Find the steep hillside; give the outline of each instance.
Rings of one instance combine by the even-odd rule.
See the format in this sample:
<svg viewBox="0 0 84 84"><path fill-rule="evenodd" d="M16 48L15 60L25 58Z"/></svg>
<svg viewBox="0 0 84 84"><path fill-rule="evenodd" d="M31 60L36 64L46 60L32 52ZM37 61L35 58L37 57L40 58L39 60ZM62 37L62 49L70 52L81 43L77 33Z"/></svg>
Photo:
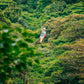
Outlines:
<svg viewBox="0 0 84 84"><path fill-rule="evenodd" d="M0 54L0 83L3 84L14 84L63 84L83 84L84 82L84 4L83 0L0 0ZM41 45L39 42L39 39L41 31L41 25L46 28L47 35L44 39Z"/></svg>
<svg viewBox="0 0 84 84"><path fill-rule="evenodd" d="M64 1L61 2L57 1L55 2L54 2L44 8L42 14L41 12L39 13L40 12L31 13L23 11L22 14L23 19L25 19L27 24L28 24L29 28L33 30L39 29L41 26L41 25L45 24L45 22L53 17L55 17L56 18L62 16L60 17L64 17L71 14L75 13L80 14L84 14L83 7L84 9L83 4L82 2L73 4L70 4L66 5L68 4Z"/></svg>
<svg viewBox="0 0 84 84"><path fill-rule="evenodd" d="M84 56L84 38L84 15L82 14L74 14L67 16L63 18L61 17L56 18L52 18L45 23L44 26L46 26L47 30L47 37L45 39L44 43L35 45L38 47L37 50L38 52L42 52L44 55L40 57L39 57L41 64L39 66L35 64L33 69L30 73L30 81L31 84L36 83L34 84L40 83L37 81L39 81L45 84L70 84L83 84L84 80L83 81L83 76L84 72L83 71L84 67L81 66L83 66ZM33 80L32 82L31 80L32 78Z"/></svg>

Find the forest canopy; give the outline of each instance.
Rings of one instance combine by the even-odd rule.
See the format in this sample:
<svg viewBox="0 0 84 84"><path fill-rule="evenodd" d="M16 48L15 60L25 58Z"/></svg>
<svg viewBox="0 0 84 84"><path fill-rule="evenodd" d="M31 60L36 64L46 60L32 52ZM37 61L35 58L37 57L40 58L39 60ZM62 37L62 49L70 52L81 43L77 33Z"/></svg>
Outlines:
<svg viewBox="0 0 84 84"><path fill-rule="evenodd" d="M84 0L0 0L0 84L83 84L84 82ZM39 43L41 31L41 26L42 26L46 28L46 36L43 40L42 44Z"/></svg>

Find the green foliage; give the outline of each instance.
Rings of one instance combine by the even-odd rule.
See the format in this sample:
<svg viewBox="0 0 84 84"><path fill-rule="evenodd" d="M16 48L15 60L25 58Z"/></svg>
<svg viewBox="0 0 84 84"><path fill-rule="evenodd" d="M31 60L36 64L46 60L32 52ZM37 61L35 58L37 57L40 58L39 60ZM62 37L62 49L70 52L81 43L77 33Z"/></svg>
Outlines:
<svg viewBox="0 0 84 84"><path fill-rule="evenodd" d="M5 17L2 11L0 11L0 21L6 23L8 25L12 24L11 23L11 21Z"/></svg>
<svg viewBox="0 0 84 84"><path fill-rule="evenodd" d="M69 79L70 81L69 82L73 84L75 83L76 84L83 84L84 80L83 82L84 75L83 77L84 72L83 71L84 68L82 67L83 65L83 60L84 62L83 56L84 52L83 54L84 48L82 47L83 45L83 41L84 39L81 40L76 43L72 45L68 45L68 47L70 47L74 50L66 52L62 55L65 56L61 58L62 60L62 64L64 67L64 74L66 75L63 75L67 77L67 83Z"/></svg>
<svg viewBox="0 0 84 84"><path fill-rule="evenodd" d="M16 5L24 11L28 11L29 13L29 6L27 5Z"/></svg>
<svg viewBox="0 0 84 84"><path fill-rule="evenodd" d="M14 0L0 0L0 9L4 10L4 9L10 5L14 5L13 4L15 5L16 3L12 1Z"/></svg>
<svg viewBox="0 0 84 84"><path fill-rule="evenodd" d="M9 19L13 22L17 22L18 19L21 13L21 9L20 9L16 7L11 6L7 8L6 8L4 12L5 17Z"/></svg>
<svg viewBox="0 0 84 84"><path fill-rule="evenodd" d="M66 2L62 1L63 2L57 1L45 7L43 11L47 13L47 15L53 12L57 12L61 11L62 12L66 6Z"/></svg>
<svg viewBox="0 0 84 84"><path fill-rule="evenodd" d="M0 30L0 81L3 82L10 77L10 74L12 70L20 71L22 68L26 68L29 63L29 66L31 61L28 61L28 57L36 56L34 55L37 53L35 53L33 48L32 47L28 47L28 43L32 41L30 40L26 41L25 39L30 39L28 38L29 34L27 31L28 30L17 28L11 28L7 26L2 26ZM23 33L27 33L26 34L24 37Z"/></svg>
<svg viewBox="0 0 84 84"><path fill-rule="evenodd" d="M42 70L45 72L40 73L41 75L39 76L42 76L42 74L46 74L44 76L45 78L42 77L42 82L45 84L53 84L57 83L57 84L61 83L66 84L83 84L83 81L81 77L84 77L81 74L81 72L79 70L79 66L81 66L83 66L83 63L81 65L81 61L82 63L83 61L83 58L82 61L81 60L78 56L84 57L83 56L83 46L82 48L83 44L82 45L83 41L83 40L80 41L77 43L76 43L80 38L83 39L84 36L83 31L84 33L83 29L84 25L83 26L84 21L83 18L84 20L84 15L82 14L74 14L67 16L63 18L61 17L56 18L52 18L45 23L44 26L48 27L47 28L47 35L49 34L48 38L46 38L52 41L49 41L50 45L48 45L48 49L50 50L51 49L53 50L53 54L49 53L49 54L47 53L46 48L47 50L46 46L44 47L42 46L46 44L42 44L41 48L40 49L38 44L38 49L36 49L40 52L43 52L44 54L44 56L46 56L46 52L47 54L47 58L43 57L41 61L41 64L44 69ZM51 56L55 56L57 58L48 59L49 55L51 57ZM35 80L37 80L38 76L37 76ZM78 62L78 58L79 60L80 62ZM34 71L36 70L38 71L36 68ZM84 73L84 72L82 72L83 75ZM78 64L80 65L78 66L77 64ZM77 71L77 72L74 71L78 70ZM51 44L54 43L53 45ZM79 44L80 45L80 48L79 46ZM76 47L77 45L78 47ZM78 68L76 68L77 66ZM81 69L83 69L82 67ZM77 63L76 62L77 60Z"/></svg>
<svg viewBox="0 0 84 84"><path fill-rule="evenodd" d="M16 4L21 4L21 1L23 0L12 0L18 3ZM24 0L24 1L25 1L26 0Z"/></svg>
<svg viewBox="0 0 84 84"><path fill-rule="evenodd" d="M17 2L16 4L15 2L11 0L12 1L8 0L10 1L5 0L3 1L1 0L0 7L0 9L4 10L2 11L5 17L9 19L13 22L17 22L18 18L21 14L21 9L16 6Z"/></svg>
<svg viewBox="0 0 84 84"><path fill-rule="evenodd" d="M42 11L44 8L45 7L53 2L51 1L53 0L39 0L37 3L38 5L36 10L42 12Z"/></svg>
<svg viewBox="0 0 84 84"><path fill-rule="evenodd" d="M84 0L64 0L69 4L79 2Z"/></svg>
<svg viewBox="0 0 84 84"><path fill-rule="evenodd" d="M83 64L84 58L83 60L84 52L84 23L84 13L83 8L84 10L84 5L83 0L0 0L0 83L6 81L4 80L8 79L7 84L12 83L19 84L26 84L26 82L29 84L83 84L84 80L84 67L83 69L84 63ZM45 26L46 27L47 35L42 44L39 44L39 38L41 31L41 25ZM8 25L12 27L4 26L2 25ZM36 52L40 52L37 55ZM32 37L34 36L34 33L36 37ZM36 49L34 47L35 45Z"/></svg>
<svg viewBox="0 0 84 84"><path fill-rule="evenodd" d="M26 22L25 19L21 18L19 18L18 21L23 27L28 28L29 28L29 27Z"/></svg>
<svg viewBox="0 0 84 84"><path fill-rule="evenodd" d="M36 13L31 14L27 12L22 12L22 16L25 21L26 22L21 21L24 23L28 25L31 30L35 30L39 28L40 28L41 24L40 20L37 18L36 19L37 15L38 14L34 14Z"/></svg>
<svg viewBox="0 0 84 84"><path fill-rule="evenodd" d="M84 30L83 32L83 27L84 25L83 24L84 20L83 22L84 15L80 14L75 14L67 16L64 18L60 17L56 18L52 18L46 22L44 26L48 27L47 28L47 33L50 33L50 36L48 37L54 37L51 39L55 39L56 40L52 42L56 43L56 45L59 45L60 43L64 43L73 41L80 38L83 38L83 34Z"/></svg>
<svg viewBox="0 0 84 84"><path fill-rule="evenodd" d="M83 2L79 2L81 3L76 3L72 5L71 4L67 5L63 12L64 13L61 13L63 16L75 13L80 14L84 14L83 7Z"/></svg>

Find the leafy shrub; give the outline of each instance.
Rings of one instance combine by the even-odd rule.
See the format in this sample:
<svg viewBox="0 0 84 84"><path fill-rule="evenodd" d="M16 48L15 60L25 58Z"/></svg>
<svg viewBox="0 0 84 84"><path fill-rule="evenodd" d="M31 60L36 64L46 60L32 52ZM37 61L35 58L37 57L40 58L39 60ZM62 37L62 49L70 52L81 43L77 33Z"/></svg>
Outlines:
<svg viewBox="0 0 84 84"><path fill-rule="evenodd" d="M18 19L21 14L21 9L17 7L13 4L11 4L11 5L7 7L4 11L4 13L5 17L9 19L13 22L17 22Z"/></svg>
<svg viewBox="0 0 84 84"><path fill-rule="evenodd" d="M82 38L84 37L84 36L83 32L84 34L83 28L84 24L83 26L84 21L82 20L72 23L66 27L70 26L69 27L69 28L64 31L66 32L62 31L61 34L62 36L67 39L71 39L73 41L77 39Z"/></svg>
<svg viewBox="0 0 84 84"><path fill-rule="evenodd" d="M38 15L35 13L31 13L33 14L26 12L22 12L22 16L24 20L25 19L26 22L30 29L33 30L39 29L41 27L41 23L40 19L37 18Z"/></svg>
<svg viewBox="0 0 84 84"><path fill-rule="evenodd" d="M64 0L69 4L79 2L84 0Z"/></svg>
<svg viewBox="0 0 84 84"><path fill-rule="evenodd" d="M0 21L1 21L7 24L8 25L12 24L11 23L11 21L5 17L5 16L1 10L0 15Z"/></svg>
<svg viewBox="0 0 84 84"><path fill-rule="evenodd" d="M70 5L67 5L62 14L64 16L76 13L79 14L84 14L83 9L83 2L79 2L81 3L76 3L72 5L68 4Z"/></svg>
<svg viewBox="0 0 84 84"><path fill-rule="evenodd" d="M18 5L18 7L22 9L24 11L28 11L29 13L29 6L27 5Z"/></svg>
<svg viewBox="0 0 84 84"><path fill-rule="evenodd" d="M32 41L28 36L32 36L25 30L27 29L15 28L11 28L7 26L2 26L0 30L0 82L4 82L6 80L11 76L10 74L12 70L17 71L21 71L22 68L27 68L27 65L31 63L28 61L28 57L36 56L35 55L36 53L34 52L34 48L30 47L28 47L28 43Z"/></svg>
<svg viewBox="0 0 84 84"><path fill-rule="evenodd" d="M57 1L45 7L45 9L43 11L47 13L47 15L48 15L53 12L56 12L61 11L62 12L66 6L66 2L62 1L62 2Z"/></svg>
<svg viewBox="0 0 84 84"><path fill-rule="evenodd" d="M45 23L44 26L48 27L47 28L47 34L48 32L50 36L48 37L53 37L53 39L59 39L58 42L55 43L59 43L59 41L65 42L69 42L73 40L73 41L77 39L78 38L82 38L83 36L83 31L84 33L83 28L83 20L82 20L84 17L84 15L80 14L74 14L67 16L64 18L60 17L56 18L52 18ZM61 38L58 36L63 36Z"/></svg>
<svg viewBox="0 0 84 84"><path fill-rule="evenodd" d="M76 43L72 45L67 45L73 49L74 50L70 51L64 53L62 58L60 57L62 61L62 64L64 68L64 72L63 75L67 78L65 79L63 79L62 82L65 83L63 81L67 79L67 84L68 83L75 84L83 84L84 80L83 81L84 75L83 77L84 72L84 70L83 72L84 67L81 66L83 66L83 62L84 58L83 59L84 52L83 41L84 39L82 39Z"/></svg>
<svg viewBox="0 0 84 84"><path fill-rule="evenodd" d="M29 28L29 27L26 22L25 19L21 18L19 18L18 21L23 27L28 28Z"/></svg>
<svg viewBox="0 0 84 84"><path fill-rule="evenodd" d="M44 8L45 7L53 2L51 1L53 0L45 0L47 1L43 0L39 0L37 3L38 6L37 7L36 11L42 12Z"/></svg>

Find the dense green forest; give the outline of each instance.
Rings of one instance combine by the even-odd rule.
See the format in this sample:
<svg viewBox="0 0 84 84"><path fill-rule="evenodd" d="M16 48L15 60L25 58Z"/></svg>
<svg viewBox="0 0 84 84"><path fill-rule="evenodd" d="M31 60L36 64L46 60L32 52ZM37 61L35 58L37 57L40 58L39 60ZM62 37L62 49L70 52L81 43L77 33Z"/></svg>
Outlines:
<svg viewBox="0 0 84 84"><path fill-rule="evenodd" d="M0 84L84 84L84 0L0 0ZM42 44L39 43L41 31L41 26L46 27L46 31L47 35L46 36L43 40Z"/></svg>

